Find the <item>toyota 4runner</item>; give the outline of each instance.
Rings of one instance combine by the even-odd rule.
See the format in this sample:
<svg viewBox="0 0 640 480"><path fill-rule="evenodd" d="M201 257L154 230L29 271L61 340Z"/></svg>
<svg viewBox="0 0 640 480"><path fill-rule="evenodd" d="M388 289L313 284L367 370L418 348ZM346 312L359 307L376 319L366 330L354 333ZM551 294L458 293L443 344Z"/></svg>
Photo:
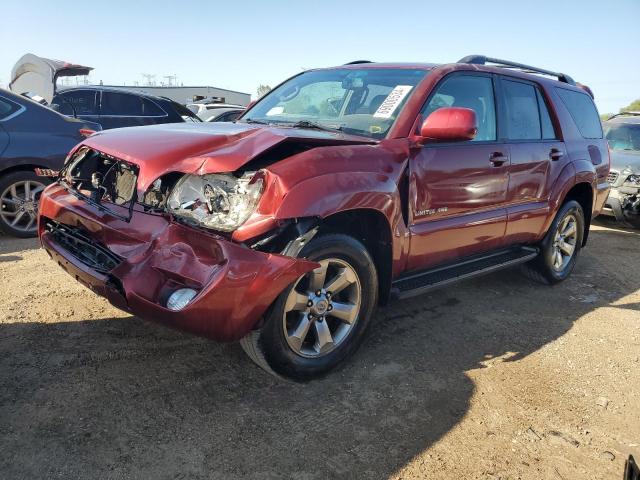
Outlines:
<svg viewBox="0 0 640 480"><path fill-rule="evenodd" d="M567 279L589 234L590 220L600 211L608 194L609 152L590 90L564 74L483 56L469 56L453 64L391 64L360 61L338 67L306 71L287 80L257 102L235 123L162 125L112 130L93 134L70 152L59 178L41 195L39 237L50 256L76 279L117 306L138 316L221 341L239 341L250 357L269 372L301 381L316 377L343 363L362 341L376 305L415 295L463 279L519 264L535 280L551 284Z"/></svg>

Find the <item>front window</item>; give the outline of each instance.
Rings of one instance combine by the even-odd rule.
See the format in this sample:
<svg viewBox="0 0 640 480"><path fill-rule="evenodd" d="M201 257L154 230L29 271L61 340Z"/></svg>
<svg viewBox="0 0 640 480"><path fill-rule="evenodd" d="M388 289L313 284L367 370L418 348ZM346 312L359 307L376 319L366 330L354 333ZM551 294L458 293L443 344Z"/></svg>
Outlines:
<svg viewBox="0 0 640 480"><path fill-rule="evenodd" d="M241 121L265 123L275 125L323 128L374 138L384 138L418 83L425 77L428 72L416 69L348 69L344 68L306 72L290 80L269 93L243 117Z"/></svg>
<svg viewBox="0 0 640 480"><path fill-rule="evenodd" d="M605 124L605 136L611 149L615 150L640 151L640 123L636 124L627 124L619 123L617 124Z"/></svg>

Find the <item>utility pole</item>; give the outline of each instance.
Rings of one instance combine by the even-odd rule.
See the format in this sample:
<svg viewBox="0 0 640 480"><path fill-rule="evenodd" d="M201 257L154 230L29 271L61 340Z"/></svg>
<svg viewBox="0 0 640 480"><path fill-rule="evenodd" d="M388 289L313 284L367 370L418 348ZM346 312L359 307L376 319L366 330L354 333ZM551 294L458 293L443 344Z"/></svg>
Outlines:
<svg viewBox="0 0 640 480"><path fill-rule="evenodd" d="M155 86L155 81L156 75L154 74L150 74L142 73L141 75L143 76L146 82L145 83L146 86Z"/></svg>
<svg viewBox="0 0 640 480"><path fill-rule="evenodd" d="M172 86L177 85L177 75L175 74L171 75L166 75L162 78L164 78L168 81L167 82L166 86Z"/></svg>

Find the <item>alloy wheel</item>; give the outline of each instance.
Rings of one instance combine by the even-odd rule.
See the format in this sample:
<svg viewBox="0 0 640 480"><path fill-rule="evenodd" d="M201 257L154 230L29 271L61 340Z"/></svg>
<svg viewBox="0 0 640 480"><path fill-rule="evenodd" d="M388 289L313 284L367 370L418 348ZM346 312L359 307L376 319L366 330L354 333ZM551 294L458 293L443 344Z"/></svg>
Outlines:
<svg viewBox="0 0 640 480"><path fill-rule="evenodd" d="M576 249L576 243L578 238L577 219L573 214L568 214L559 223L555 233L551 253L551 262L555 271L560 272L565 269L573 257Z"/></svg>
<svg viewBox="0 0 640 480"><path fill-rule="evenodd" d="M318 261L321 266L299 279L290 292L286 299L283 317L283 328L288 346L298 355L309 358L321 357L332 351L345 341L351 332L358 318L361 306L361 284L355 269L342 259L330 258Z"/></svg>
<svg viewBox="0 0 640 480"><path fill-rule="evenodd" d="M37 225L37 215L38 203L40 195L45 186L43 183L31 180L24 180L12 184L3 191L0 195L0 218L5 224L18 231L26 233L34 233Z"/></svg>

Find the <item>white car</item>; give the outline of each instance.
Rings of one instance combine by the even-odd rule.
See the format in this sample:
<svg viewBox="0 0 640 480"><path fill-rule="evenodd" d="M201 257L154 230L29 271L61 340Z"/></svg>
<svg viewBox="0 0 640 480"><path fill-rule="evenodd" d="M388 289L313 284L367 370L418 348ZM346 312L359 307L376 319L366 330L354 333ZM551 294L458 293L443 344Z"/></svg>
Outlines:
<svg viewBox="0 0 640 480"><path fill-rule="evenodd" d="M241 113L245 110L245 107L239 105L220 103L193 103L187 104L187 108L197 115L202 121L232 121L239 117Z"/></svg>

